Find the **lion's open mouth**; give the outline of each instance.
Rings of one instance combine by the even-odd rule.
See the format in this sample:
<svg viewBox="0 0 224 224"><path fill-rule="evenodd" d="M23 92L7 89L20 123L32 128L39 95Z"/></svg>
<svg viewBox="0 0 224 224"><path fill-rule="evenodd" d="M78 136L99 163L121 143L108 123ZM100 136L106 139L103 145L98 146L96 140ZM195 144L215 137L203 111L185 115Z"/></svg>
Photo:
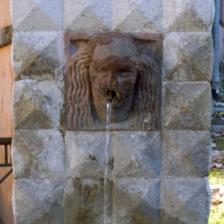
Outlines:
<svg viewBox="0 0 224 224"><path fill-rule="evenodd" d="M108 101L112 102L113 100L117 95L115 91L113 90L107 90L106 94L107 98Z"/></svg>

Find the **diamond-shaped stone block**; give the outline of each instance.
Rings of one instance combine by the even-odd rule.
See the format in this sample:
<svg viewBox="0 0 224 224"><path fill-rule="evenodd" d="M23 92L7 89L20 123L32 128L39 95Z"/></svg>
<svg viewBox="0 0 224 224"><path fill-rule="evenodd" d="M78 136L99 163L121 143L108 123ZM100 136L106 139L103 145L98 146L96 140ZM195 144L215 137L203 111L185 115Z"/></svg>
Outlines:
<svg viewBox="0 0 224 224"><path fill-rule="evenodd" d="M67 132L65 139L66 144L67 172L67 176L87 178L103 178L105 169L106 159L107 158L109 173L116 177L128 177L139 178L143 177L148 178L154 178L160 175L161 149L161 140L159 132L112 132L108 146L106 142L106 132L100 132L95 133L89 132Z"/></svg>
<svg viewBox="0 0 224 224"><path fill-rule="evenodd" d="M14 95L14 127L17 129L48 129L55 128L60 126L60 116L62 108L63 102L63 98L61 90L57 86L54 81L44 81L23 80L15 82Z"/></svg>
<svg viewBox="0 0 224 224"><path fill-rule="evenodd" d="M67 224L97 224L104 223L103 214L104 216L104 187L103 180L89 179L69 178L65 184L64 197L64 223ZM110 203L110 211L112 211L111 206L111 202L112 202L111 198L112 194L111 195L111 189L106 193L109 193L108 198L109 198L108 202Z"/></svg>
<svg viewBox="0 0 224 224"><path fill-rule="evenodd" d="M122 179L117 179L115 183L114 182L113 201L114 202L113 215L114 223L125 224L158 224L160 223L160 181L156 179L144 179L120 178Z"/></svg>
<svg viewBox="0 0 224 224"><path fill-rule="evenodd" d="M163 26L165 31L171 31L192 32L196 32L211 31L213 23L215 9L213 0L163 0Z"/></svg>
<svg viewBox="0 0 224 224"><path fill-rule="evenodd" d="M125 0L121 1L117 0L113 0L113 30L116 30L124 32L152 32L161 31L162 19L162 0L137 0L139 1L131 0Z"/></svg>
<svg viewBox="0 0 224 224"><path fill-rule="evenodd" d="M209 193L207 179L201 179L193 178L195 179L187 178L182 179L168 179L162 180L161 187L161 224L193 224L207 224L208 222L209 207L210 201L209 202L210 195Z"/></svg>
<svg viewBox="0 0 224 224"><path fill-rule="evenodd" d="M163 135L162 165L161 170L163 176L190 177L203 177L208 175L209 168L210 162L210 133L207 131L165 131Z"/></svg>
<svg viewBox="0 0 224 224"><path fill-rule="evenodd" d="M111 144L113 152L113 163L114 161L113 168L114 168L113 172L114 176L119 178L123 177L142 178L142 177L147 178L157 178L160 174L161 152L161 140L159 132L116 132L112 140Z"/></svg>
<svg viewBox="0 0 224 224"><path fill-rule="evenodd" d="M66 31L73 31L96 32L100 32L110 30L112 22L111 20L112 16L112 2L107 0L81 0L83 1L77 0L64 0L64 27Z"/></svg>
<svg viewBox="0 0 224 224"><path fill-rule="evenodd" d="M164 46L163 55L164 79L172 81L209 81L211 80L213 61L213 43L211 35L206 33L172 33L167 35L166 34L163 45Z"/></svg>
<svg viewBox="0 0 224 224"><path fill-rule="evenodd" d="M65 218L65 224L74 224L72 223L80 224L84 223L89 224L97 224L105 222L105 214L106 214L111 223L128 224L146 223L153 224L159 223L160 217L160 213L159 209L160 203L160 198L159 194L160 190L160 181L156 179L148 179L124 178L114 179L113 182L108 182L105 189L104 180L74 178L69 178L66 183L64 198Z"/></svg>
<svg viewBox="0 0 224 224"><path fill-rule="evenodd" d="M163 128L171 130L210 130L211 112L211 108L212 104L210 84L206 82L186 82L181 83L173 82L164 83L163 90L163 104L162 108L163 112Z"/></svg>
<svg viewBox="0 0 224 224"><path fill-rule="evenodd" d="M62 0L55 0L51 1L41 0L14 0L12 6L13 4L13 24L16 31L58 31L62 29Z"/></svg>
<svg viewBox="0 0 224 224"><path fill-rule="evenodd" d="M16 130L13 140L13 156L14 174L14 178L45 179L49 178L58 180L63 179L65 171L64 156L64 147L63 140L61 135L58 131L54 130L40 130L36 131L24 130Z"/></svg>
<svg viewBox="0 0 224 224"><path fill-rule="evenodd" d="M14 216L17 224L40 224L44 223L53 224L59 224L63 223L63 210L62 206L63 202L63 191L64 185L63 181L38 180L20 179L22 180L16 180L14 183L13 206Z"/></svg>
<svg viewBox="0 0 224 224"><path fill-rule="evenodd" d="M14 56L14 68L16 79L32 78L37 79L51 79L55 77L63 65L63 40L62 35L58 32L21 32L23 33L15 32L13 39L14 48L13 49L14 53L13 58ZM63 74L61 71L61 75L63 78Z"/></svg>
<svg viewBox="0 0 224 224"><path fill-rule="evenodd" d="M89 178L93 177L97 178L102 178L104 174L105 159L106 136L105 132L86 132L66 132L65 139L66 150L67 172L67 176Z"/></svg>

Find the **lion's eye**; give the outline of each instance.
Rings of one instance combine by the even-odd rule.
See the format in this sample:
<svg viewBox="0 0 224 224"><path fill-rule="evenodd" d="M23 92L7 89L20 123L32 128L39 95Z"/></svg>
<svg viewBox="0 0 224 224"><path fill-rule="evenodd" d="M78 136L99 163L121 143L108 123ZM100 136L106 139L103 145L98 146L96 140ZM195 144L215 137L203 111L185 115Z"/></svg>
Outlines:
<svg viewBox="0 0 224 224"><path fill-rule="evenodd" d="M123 69L119 69L118 71L118 75L123 78L127 78L131 76L132 76L133 73L132 72L130 68L125 68Z"/></svg>

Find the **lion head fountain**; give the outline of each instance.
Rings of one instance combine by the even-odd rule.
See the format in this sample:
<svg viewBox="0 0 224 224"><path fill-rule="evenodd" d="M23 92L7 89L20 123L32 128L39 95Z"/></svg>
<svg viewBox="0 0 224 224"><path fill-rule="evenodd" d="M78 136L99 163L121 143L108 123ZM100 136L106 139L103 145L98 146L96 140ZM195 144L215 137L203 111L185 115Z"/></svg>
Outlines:
<svg viewBox="0 0 224 224"><path fill-rule="evenodd" d="M146 55L140 53L133 36L116 33L109 33L107 34L99 34L91 38L86 44L81 46L71 58L67 68L66 77L66 112L67 128L71 130L78 129L88 128L92 126L101 124L105 127L106 113L106 105L109 100L112 104L111 119L111 123L123 123L130 119L133 126L142 126L141 129L148 129L152 130L156 128L159 113L158 108L159 88L159 77L157 65L154 60Z"/></svg>

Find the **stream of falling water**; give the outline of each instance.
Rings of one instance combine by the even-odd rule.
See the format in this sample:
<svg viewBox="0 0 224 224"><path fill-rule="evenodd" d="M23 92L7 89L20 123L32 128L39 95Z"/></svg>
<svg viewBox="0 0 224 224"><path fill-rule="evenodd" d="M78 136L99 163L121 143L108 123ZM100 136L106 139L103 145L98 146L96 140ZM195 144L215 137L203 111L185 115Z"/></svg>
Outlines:
<svg viewBox="0 0 224 224"><path fill-rule="evenodd" d="M103 224L112 224L111 215L111 209L110 190L110 184L111 180L110 180L112 176L110 172L111 172L110 167L110 163L112 156L111 150L110 147L110 140L111 136L110 129L110 124L111 110L112 104L111 102L107 102L107 108L106 127L106 135L105 154L105 159L104 178L104 203L103 220Z"/></svg>

